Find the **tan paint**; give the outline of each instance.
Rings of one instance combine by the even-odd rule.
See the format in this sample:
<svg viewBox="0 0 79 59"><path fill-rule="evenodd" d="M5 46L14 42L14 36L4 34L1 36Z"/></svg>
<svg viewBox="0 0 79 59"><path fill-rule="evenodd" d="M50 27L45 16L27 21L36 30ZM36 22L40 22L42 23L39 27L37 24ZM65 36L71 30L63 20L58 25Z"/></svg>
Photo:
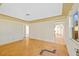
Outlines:
<svg viewBox="0 0 79 59"><path fill-rule="evenodd" d="M70 13L69 12L72 8L73 4L71 3L65 3L63 4L62 15L66 16Z"/></svg>

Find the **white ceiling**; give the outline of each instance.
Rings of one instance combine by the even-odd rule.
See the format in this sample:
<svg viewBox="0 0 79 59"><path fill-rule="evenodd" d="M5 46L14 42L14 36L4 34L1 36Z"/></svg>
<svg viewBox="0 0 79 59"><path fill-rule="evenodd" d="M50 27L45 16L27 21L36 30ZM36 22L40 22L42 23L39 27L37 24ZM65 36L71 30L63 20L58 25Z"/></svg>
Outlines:
<svg viewBox="0 0 79 59"><path fill-rule="evenodd" d="M59 3L5 3L4 5L3 3L1 7L0 5L0 13L3 14L14 17L21 19L30 21L33 20L37 19L46 18L52 16L57 16L62 14L62 8L63 4Z"/></svg>

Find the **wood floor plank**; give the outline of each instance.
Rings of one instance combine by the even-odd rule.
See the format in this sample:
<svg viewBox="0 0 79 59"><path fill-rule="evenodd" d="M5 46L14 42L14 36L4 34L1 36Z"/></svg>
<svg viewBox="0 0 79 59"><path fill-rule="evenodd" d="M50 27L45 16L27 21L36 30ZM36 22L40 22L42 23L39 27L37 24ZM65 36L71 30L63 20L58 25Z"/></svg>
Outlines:
<svg viewBox="0 0 79 59"><path fill-rule="evenodd" d="M52 56L67 56L68 54L66 46L64 45L53 43L43 41L39 40L31 39L28 41L28 47L27 44L27 40L25 39L23 40L22 40L8 44L1 46L0 47L0 56L39 56L40 55L40 51L44 49L52 50L56 49L56 53L54 54L48 52L44 52L43 55Z"/></svg>

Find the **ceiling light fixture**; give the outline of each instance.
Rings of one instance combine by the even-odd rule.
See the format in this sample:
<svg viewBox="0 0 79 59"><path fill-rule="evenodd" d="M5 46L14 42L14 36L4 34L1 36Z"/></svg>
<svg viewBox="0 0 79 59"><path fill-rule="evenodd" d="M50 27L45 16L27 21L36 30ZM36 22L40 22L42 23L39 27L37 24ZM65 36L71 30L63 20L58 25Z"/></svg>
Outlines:
<svg viewBox="0 0 79 59"><path fill-rule="evenodd" d="M27 13L26 16L29 16L31 14Z"/></svg>

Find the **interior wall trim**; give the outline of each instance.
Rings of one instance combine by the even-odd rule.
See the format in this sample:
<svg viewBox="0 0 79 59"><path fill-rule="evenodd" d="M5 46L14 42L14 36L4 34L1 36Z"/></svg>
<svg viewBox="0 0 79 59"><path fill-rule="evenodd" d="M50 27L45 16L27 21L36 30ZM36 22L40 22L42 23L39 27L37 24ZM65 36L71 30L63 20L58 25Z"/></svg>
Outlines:
<svg viewBox="0 0 79 59"><path fill-rule="evenodd" d="M0 19L5 20L17 22L28 24L29 24L29 21L24 21L24 20L13 17L7 15L1 14L0 15Z"/></svg>
<svg viewBox="0 0 79 59"><path fill-rule="evenodd" d="M67 17L67 15L68 15L70 10L72 9L73 3L65 3L63 4L62 15L54 16L46 18L33 20L31 21L27 21L13 17L7 15L1 14L0 15L0 19L6 19L6 20L19 22L27 24L39 22L43 22L53 20L55 19L56 20Z"/></svg>
<svg viewBox="0 0 79 59"><path fill-rule="evenodd" d="M65 16L59 15L61 16L57 16L46 18L37 20L31 21L29 22L31 23L35 23L42 22L51 21L55 20L64 19L67 17Z"/></svg>

